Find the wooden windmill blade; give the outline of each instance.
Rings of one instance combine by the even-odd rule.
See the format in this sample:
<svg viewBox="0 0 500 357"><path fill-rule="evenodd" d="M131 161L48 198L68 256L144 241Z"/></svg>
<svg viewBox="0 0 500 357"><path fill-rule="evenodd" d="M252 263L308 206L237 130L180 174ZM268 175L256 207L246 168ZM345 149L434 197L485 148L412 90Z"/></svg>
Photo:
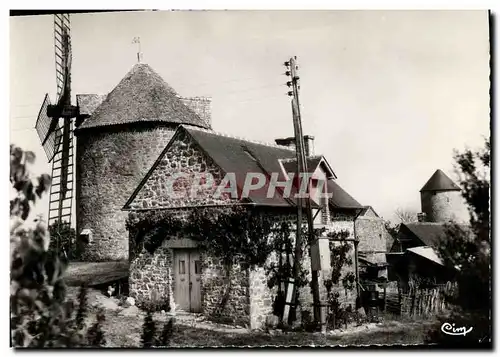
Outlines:
<svg viewBox="0 0 500 357"><path fill-rule="evenodd" d="M66 104L70 105L71 101L70 75L71 65L71 45L70 22L69 14L54 14L54 43L55 53L56 75L57 96L56 103L61 104Z"/></svg>
<svg viewBox="0 0 500 357"><path fill-rule="evenodd" d="M48 161L51 162L54 156L54 155L62 141L62 137L58 138L56 143L56 133L60 131L60 128L58 124L58 120L53 120L53 118L49 117L47 112L48 108L51 104L51 102L48 94L46 94L39 112L36 123L35 128L38 134L41 143L47 156Z"/></svg>
<svg viewBox="0 0 500 357"><path fill-rule="evenodd" d="M56 222L66 222L71 224L71 219L73 195L73 120L78 114L77 106L71 106L71 50L70 19L68 14L54 14L54 40L55 58L56 100L55 104L51 104L50 97L46 95L39 113L36 125L36 129L49 161L52 162L52 182L49 201L49 224Z"/></svg>

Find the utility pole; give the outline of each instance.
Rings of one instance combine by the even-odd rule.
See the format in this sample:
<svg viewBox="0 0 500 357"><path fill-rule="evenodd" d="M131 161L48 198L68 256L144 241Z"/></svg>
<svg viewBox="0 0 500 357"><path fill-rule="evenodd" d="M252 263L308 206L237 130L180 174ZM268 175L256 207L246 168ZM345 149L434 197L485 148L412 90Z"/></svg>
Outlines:
<svg viewBox="0 0 500 357"><path fill-rule="evenodd" d="M284 63L288 70L284 73L292 79L287 82L287 86L293 89L287 93L291 98L295 139L297 163L297 170L296 174L298 187L301 187L300 175L308 173L307 162L305 152L304 136L302 130L299 96L299 85L298 66L296 60L296 55L288 61ZM310 198L309 196L310 190L308 189L306 198L297 197L297 229L295 247L295 257L293 270L294 280L297 283L300 272L300 265L302 261L302 216L305 202L306 215L308 226L308 235L307 240L310 247L314 239L314 232L313 219ZM311 284L313 292L314 316L315 321L321 324L323 323L322 309L320 302L318 275L318 271L313 269L311 264L312 279ZM295 300L292 307L295 313L298 302L298 297L296 285L294 283L295 295L294 293ZM306 186L309 188L309 181Z"/></svg>

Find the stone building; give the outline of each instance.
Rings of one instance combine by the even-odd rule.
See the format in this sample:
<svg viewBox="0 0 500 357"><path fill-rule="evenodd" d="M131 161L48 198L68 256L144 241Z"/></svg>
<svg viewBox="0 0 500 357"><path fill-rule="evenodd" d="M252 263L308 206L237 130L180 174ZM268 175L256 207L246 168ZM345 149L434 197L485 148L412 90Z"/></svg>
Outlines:
<svg viewBox="0 0 500 357"><path fill-rule="evenodd" d="M172 210L182 218L191 207L215 207L237 205L247 205L255 207L270 217L275 217L276 224L285 221L295 222L297 208L295 200L284 197L279 189L270 198L266 193L268 183L260 190L254 190L245 201L226 196L214 197L209 187L192 197L174 197L168 187L168 178L180 172L194 175L210 173L218 184L228 172L234 173L238 188L242 188L247 173L264 173L268 179L275 172L280 182L290 180L297 167L293 138L277 139L276 144L259 143L214 132L211 127L210 99L197 97L187 98L179 96L165 81L146 64L137 64L108 95L85 94L76 96L81 115L77 119L76 198L78 245L83 261L129 260L129 290L139 303L159 299L168 300L184 310L200 311L209 316L216 309L223 294L223 270L221 262L199 250L196 243L184 236L166 237L159 248L151 253L143 250L137 255L130 255L131 237L135 219L146 212ZM350 237L358 237L360 254L367 260L379 260L374 254L385 246L382 221L370 207L363 206L338 185L335 174L323 155L313 155L313 137L306 135L309 156L307 160L313 183L327 181L326 189L333 194L329 199L312 199L317 224L331 231L347 230ZM255 328L263 326L267 315L271 314L276 291L268 289L266 271L262 268L249 269L239 265L232 267L231 278L232 289L225 308L220 315L241 324ZM355 294L343 290L341 296L343 304L354 304ZM312 297L308 287L301 292L305 306L311 307ZM190 183L179 180L175 189L187 190ZM304 266L310 267L310 258L305 254Z"/></svg>
<svg viewBox="0 0 500 357"><path fill-rule="evenodd" d="M428 222L447 222L452 220L460 223L464 223L468 221L469 215L463 198L461 194L461 189L442 171L438 169L425 184L420 191L422 212L425 216L420 220Z"/></svg>
<svg viewBox="0 0 500 357"><path fill-rule="evenodd" d="M460 225L462 229L467 229L467 223L469 216L465 202L461 194L461 189L442 171L437 169L420 191L422 212L418 216L418 222L401 223L397 236L387 257L390 264L389 274L391 280L399 280L402 285L406 284L411 274L415 273L437 282L444 282L453 275L445 266L438 256L435 249L441 240L446 239L446 225L452 221Z"/></svg>
<svg viewBox="0 0 500 357"><path fill-rule="evenodd" d="M180 171L193 176L209 172L218 186L225 174L234 173L238 188L242 187L247 173L264 173L267 178L278 172L279 181L290 180L289 175L295 171L295 152L287 147L255 142L218 133L213 131L190 126L180 125L169 143L123 207L128 212L132 222L137 221L141 214L150 211L172 210L181 216L192 207L216 207L241 204L252 205L266 214L274 217L277 223L284 220L294 221L297 208L295 201L283 196L282 192L277 190L274 196L267 196L269 181L262 188L251 192L247 200L227 196L214 198L212 185L193 197L188 183L178 186L180 195L172 195L169 180ZM210 317L220 304L224 289L223 282L224 271L220 262L198 250L196 242L182 236L165 237L161 246L151 253L143 249L141 253L131 258L129 285L130 295L137 299L139 304L151 300L153 296L168 299L180 309L203 313ZM313 175L313 180L323 178L327 180L327 188L332 195L323 208L320 200L313 200L313 207L319 218L318 225L327 226L329 230L348 230L352 238L356 228L360 230L360 247L370 252L385 248L385 237L382 232L383 225L372 209L361 205L334 181L336 177L326 159L320 155L308 157L308 168ZM272 314L272 305L277 292L267 287L267 277L263 268L246 269L236 264L231 271L231 292L224 309L218 316L252 328L262 327L267 315ZM301 292L303 307L310 310L312 297L309 287L305 287ZM344 292L341 296L343 303L355 304L355 294ZM306 253L304 266L310 267L310 259ZM326 207L327 214L319 215L318 210ZM324 295L324 287L320 286Z"/></svg>
<svg viewBox="0 0 500 357"><path fill-rule="evenodd" d="M210 128L210 100L206 98L182 98L155 72L146 64L137 64L130 71L108 95L77 95L77 102L80 112L75 133L77 138L76 179L76 228L79 235L78 247L83 261L108 261L128 259L128 233L125 227L126 213L121 211L123 205L172 137L179 124L187 124L202 128Z"/></svg>

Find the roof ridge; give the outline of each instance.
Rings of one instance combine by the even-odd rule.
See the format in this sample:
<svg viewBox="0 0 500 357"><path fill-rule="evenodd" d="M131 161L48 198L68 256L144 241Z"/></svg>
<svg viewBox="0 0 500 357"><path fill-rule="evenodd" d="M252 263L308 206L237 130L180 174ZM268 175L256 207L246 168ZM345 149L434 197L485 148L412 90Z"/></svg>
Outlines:
<svg viewBox="0 0 500 357"><path fill-rule="evenodd" d="M323 158L325 156L323 155L310 155L312 156L307 156L306 159L307 160L319 158ZM293 158L289 158L279 159L282 160L284 162L288 162L297 161L297 158L295 157ZM289 149L292 150L294 151L294 149Z"/></svg>
<svg viewBox="0 0 500 357"><path fill-rule="evenodd" d="M192 129L212 134L230 138L244 141L261 145L270 147L277 148L290 151L294 151L295 150L288 147L270 143L247 138L234 135L222 132L207 129L187 124L181 124L180 126L184 127L187 129Z"/></svg>

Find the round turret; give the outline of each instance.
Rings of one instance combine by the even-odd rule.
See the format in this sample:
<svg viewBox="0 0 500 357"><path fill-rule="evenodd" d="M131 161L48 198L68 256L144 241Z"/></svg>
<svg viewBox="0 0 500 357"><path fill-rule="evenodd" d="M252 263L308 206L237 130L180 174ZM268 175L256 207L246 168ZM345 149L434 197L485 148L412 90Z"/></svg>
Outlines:
<svg viewBox="0 0 500 357"><path fill-rule="evenodd" d="M422 211L425 215L426 222L445 222L454 221L461 223L468 221L468 212L461 194L461 189L442 171L438 169L427 182L420 191L421 195L421 201Z"/></svg>
<svg viewBox="0 0 500 357"><path fill-rule="evenodd" d="M77 138L76 181L76 208L78 243L78 249L83 261L103 261L128 259L128 234L125 224L128 213L121 211L124 205L139 183L171 139L178 125L185 124L206 128L210 126L200 116L183 103L183 98L179 97L148 65L138 64L132 69L83 122L75 131Z"/></svg>

